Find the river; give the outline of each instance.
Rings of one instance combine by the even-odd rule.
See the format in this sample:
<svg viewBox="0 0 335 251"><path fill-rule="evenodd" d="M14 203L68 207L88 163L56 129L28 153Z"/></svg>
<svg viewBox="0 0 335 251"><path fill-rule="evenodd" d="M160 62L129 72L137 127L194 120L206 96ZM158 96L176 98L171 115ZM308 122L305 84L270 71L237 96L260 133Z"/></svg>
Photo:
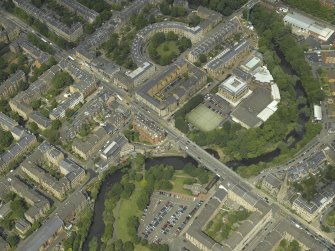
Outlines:
<svg viewBox="0 0 335 251"><path fill-rule="evenodd" d="M102 216L104 209L104 204L106 193L110 190L112 185L120 181L122 174L120 170L106 177L101 186L101 188L95 203L93 221L86 239L84 243L83 250L88 250L88 244L95 236L99 241L102 236L104 231L104 225ZM172 156L170 157L163 157L147 158L145 161L145 166L147 170L153 166L161 164L173 166L176 170L180 170L188 163L197 164L196 160L190 157L185 158L181 157ZM247 166L261 162L270 162L281 153L278 147L277 149L254 158L243 159L230 161L225 164L234 169L240 166ZM289 143L289 147L292 148L303 139L304 133L304 127L309 119L300 115L298 121L303 130L299 133L294 130L287 135L285 142ZM295 74L288 63L281 54L277 52L277 53L281 60L281 66L285 73L291 75ZM305 91L300 81L298 80L295 85L296 98L303 96L307 98ZM215 150L209 149L205 150L218 159L219 157L218 153ZM302 105L299 109L305 108ZM293 138L293 142L289 140ZM309 104L307 104L308 108Z"/></svg>
<svg viewBox="0 0 335 251"><path fill-rule="evenodd" d="M107 192L111 190L112 185L119 182L121 180L123 173L119 170L107 176L102 183L99 193L95 202L93 220L86 239L83 246L83 250L87 251L89 243L96 236L99 244L102 236L103 236L104 230L103 213L105 208L104 203ZM189 157L184 158L175 156L171 156L169 157L163 157L147 158L145 161L145 168L148 169L153 166L161 164L173 166L175 170L181 170L187 163L191 163L197 165L198 163L193 158Z"/></svg>
<svg viewBox="0 0 335 251"><path fill-rule="evenodd" d="M147 170L153 166L162 164L165 165L173 166L175 170L181 170L187 163L191 163L195 165L199 164L197 162L197 161L190 157L186 157L186 158L174 156L171 156L167 157L163 157L147 158L145 161L145 166Z"/></svg>
<svg viewBox="0 0 335 251"><path fill-rule="evenodd" d="M239 160L233 160L226 163L230 168L235 169L240 166L248 166L262 162L270 162L276 157L280 155L281 151L278 147L272 151L265 153L259 156L252 158L246 158ZM298 119L298 123L301 127L303 129L299 132L295 131L297 130L292 130L286 137L284 141L288 146L290 150L295 147L297 143L298 143L303 139L305 131L305 124L308 122L309 118L301 114L300 113ZM284 72L289 75L293 76L294 72L289 63L285 60L284 56L280 51L276 51L277 54L281 61L280 65ZM300 80L297 80L294 87L297 99L302 96L307 99L307 95L304 89ZM310 107L309 102L305 105L300 105L297 109L301 110L306 107ZM215 156L218 158L218 154L216 152ZM211 154L217 151L212 150Z"/></svg>
<svg viewBox="0 0 335 251"><path fill-rule="evenodd" d="M88 250L88 246L90 241L95 237L97 237L98 241L98 243L104 233L104 229L103 214L105 208L104 204L106 193L111 190L112 185L119 182L120 181L123 174L122 174L121 170L117 170L117 171L105 177L104 181L102 183L100 188L99 193L95 202L93 220L89 230L89 232L85 241L83 245L83 249L84 251Z"/></svg>

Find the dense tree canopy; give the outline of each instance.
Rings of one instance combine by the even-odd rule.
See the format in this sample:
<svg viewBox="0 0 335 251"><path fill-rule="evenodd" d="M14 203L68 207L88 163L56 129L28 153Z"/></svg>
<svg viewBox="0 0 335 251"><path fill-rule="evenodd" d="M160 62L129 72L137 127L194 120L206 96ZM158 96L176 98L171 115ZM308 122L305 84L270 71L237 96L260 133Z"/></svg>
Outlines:
<svg viewBox="0 0 335 251"><path fill-rule="evenodd" d="M69 86L73 84L74 80L68 72L63 71L56 73L54 77L51 79L52 87L49 91L48 94L49 94L54 97L55 96L59 95L64 88Z"/></svg>
<svg viewBox="0 0 335 251"><path fill-rule="evenodd" d="M157 63L163 66L169 64L179 56L184 51L192 46L190 39L183 37L179 37L175 33L171 32L165 33L159 32L154 34L149 43L148 50L150 57Z"/></svg>
<svg viewBox="0 0 335 251"><path fill-rule="evenodd" d="M186 14L186 10L181 6L174 6L172 5L173 1L165 0L160 5L160 10L163 15L169 15L174 17L178 17L185 16Z"/></svg>
<svg viewBox="0 0 335 251"><path fill-rule="evenodd" d="M11 145L14 139L10 132L6 131L3 131L0 127L0 153L2 153L5 149Z"/></svg>
<svg viewBox="0 0 335 251"><path fill-rule="evenodd" d="M320 87L320 83L314 78L310 67L305 59L303 49L298 43L290 32L290 28L284 25L280 17L272 12L260 7L253 8L251 15L251 20L258 32L261 36L259 44L260 47L277 48L281 54L283 54L286 60L290 65L294 71L294 72L301 80L304 88L307 93L309 99L313 104L323 99L323 95Z"/></svg>
<svg viewBox="0 0 335 251"><path fill-rule="evenodd" d="M244 5L247 1L248 0L189 0L190 5L192 5L196 7L200 5L204 6L219 12L224 15L227 16L231 15L233 12L237 10Z"/></svg>
<svg viewBox="0 0 335 251"><path fill-rule="evenodd" d="M289 147L289 141L286 139L292 130L299 134L304 133L304 137L297 147L301 147L314 137L320 131L320 126L310 121L306 123L304 127L298 122L299 116L303 116L308 120L310 113L310 109L307 105L307 100L297 99L295 89L296 79L299 78L306 92L309 103L317 102L322 99L322 95L318 81L314 79L310 68L304 58L304 54L302 49L291 34L289 27L284 26L281 18L273 12L256 5L251 14L251 20L256 28L259 38L259 50L262 52L264 61L273 76L276 83L280 89L281 99L278 109L261 127L248 130L235 123L226 122L222 127L209 132L194 131L189 132L188 124L185 118L186 114L200 103L200 99L196 102L192 101L188 102L182 109L175 113L175 123L176 127L188 135L194 141L203 146L217 145L224 150L226 160L233 159L254 158L278 148L282 151L280 156L289 156L290 151L294 149ZM280 66L281 59L278 56L279 53L289 64L297 77L286 74Z"/></svg>
<svg viewBox="0 0 335 251"><path fill-rule="evenodd" d="M283 2L291 6L301 10L312 15L320 18L333 24L335 24L335 9L332 7L328 7L324 5L321 4L322 1L318 0L283 0Z"/></svg>
<svg viewBox="0 0 335 251"><path fill-rule="evenodd" d="M95 1L89 0L76 0L85 6L89 8L94 10L99 13L107 9L107 10L109 9L110 11L110 6L103 0L93 0Z"/></svg>

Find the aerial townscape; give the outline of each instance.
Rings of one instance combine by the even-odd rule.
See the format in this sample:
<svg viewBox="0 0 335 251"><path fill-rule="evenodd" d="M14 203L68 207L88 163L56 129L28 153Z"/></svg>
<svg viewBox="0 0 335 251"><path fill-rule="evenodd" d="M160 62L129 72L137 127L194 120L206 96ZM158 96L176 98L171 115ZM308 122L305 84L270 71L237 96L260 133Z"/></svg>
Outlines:
<svg viewBox="0 0 335 251"><path fill-rule="evenodd" d="M0 251L288 251L335 251L335 0L0 0Z"/></svg>

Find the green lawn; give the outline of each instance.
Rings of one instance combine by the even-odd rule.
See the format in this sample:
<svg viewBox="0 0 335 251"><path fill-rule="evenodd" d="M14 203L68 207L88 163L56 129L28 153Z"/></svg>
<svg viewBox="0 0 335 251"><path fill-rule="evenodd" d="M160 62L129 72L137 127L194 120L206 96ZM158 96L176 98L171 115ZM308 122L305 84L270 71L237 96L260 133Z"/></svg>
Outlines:
<svg viewBox="0 0 335 251"><path fill-rule="evenodd" d="M133 250L138 251L151 251L148 247L140 245L140 244L136 245L135 244L135 249Z"/></svg>
<svg viewBox="0 0 335 251"><path fill-rule="evenodd" d="M171 53L173 53L177 55L179 55L179 50L177 46L177 41L165 41L157 47L157 53L161 56L159 57L163 57L171 55Z"/></svg>
<svg viewBox="0 0 335 251"><path fill-rule="evenodd" d="M133 193L130 198L130 199L127 200L121 199L120 203L120 207L115 209L115 210L119 210L113 214L118 216L116 219L114 224L115 228L118 238L125 242L126 241L130 241L131 239L127 231L127 226L126 228L127 222L129 217L135 215L139 217L140 218L143 212L139 210L136 203L138 197L142 189L139 183L135 183L136 187ZM134 250L137 251L151 251L148 247L140 245L141 244L136 244Z"/></svg>
<svg viewBox="0 0 335 251"><path fill-rule="evenodd" d="M186 116L187 120L200 130L203 131L210 131L216 128L223 121L223 117L218 114L214 112L203 104L201 104L195 108Z"/></svg>
<svg viewBox="0 0 335 251"><path fill-rule="evenodd" d="M192 192L183 188L184 182L185 180L190 179L194 179L194 178L185 173L181 170L176 170L173 176L172 181L173 185L173 189L170 191L172 192L184 194L188 195L192 195Z"/></svg>
<svg viewBox="0 0 335 251"><path fill-rule="evenodd" d="M331 226L335 226L335 209L333 209L327 216L326 221L327 225Z"/></svg>
<svg viewBox="0 0 335 251"><path fill-rule="evenodd" d="M113 215L118 215L117 219L116 217L115 227L118 238L122 239L123 241L127 241L131 240L130 236L128 235L127 228L127 222L129 218L129 217L134 215L139 217L140 218L143 212L139 210L136 203L138 197L142 189L140 185L136 182L136 187L133 193L130 198L130 199L126 200L122 199L120 201L120 206L115 209L115 210L119 210Z"/></svg>

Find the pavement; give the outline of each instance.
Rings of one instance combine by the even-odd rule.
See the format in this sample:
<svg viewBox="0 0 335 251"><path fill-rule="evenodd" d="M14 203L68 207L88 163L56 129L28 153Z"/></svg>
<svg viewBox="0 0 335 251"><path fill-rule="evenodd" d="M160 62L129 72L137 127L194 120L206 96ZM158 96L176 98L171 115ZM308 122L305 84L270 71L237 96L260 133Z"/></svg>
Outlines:
<svg viewBox="0 0 335 251"><path fill-rule="evenodd" d="M157 192L151 197L150 204L143 214L140 224L139 231L140 236L146 239L150 242L159 243L172 243L176 237L179 236L182 231L201 204L201 202L197 197L192 200L183 198L170 193L162 192Z"/></svg>
<svg viewBox="0 0 335 251"><path fill-rule="evenodd" d="M208 153L199 146L190 140L183 134L166 121L156 115L154 112L147 108L142 107L142 105L136 102L131 100L128 93L122 91L108 83L102 78L97 75L97 77L101 80L104 87L116 93L126 100L130 100L134 112L140 112L145 114L154 121L163 127L167 132L170 139L178 143L181 149L200 163L221 178L235 184L242 183L249 188L262 197L266 197L267 195L255 187L254 184L250 183L239 176L227 166ZM79 193L84 187L96 178L91 175L89 179L86 183L79 187L64 201L60 205L52 214L58 214L67 209L67 203ZM291 211L270 198L271 207L274 211L281 212L288 217L297 218ZM3 11L0 12L0 13L13 21L24 30L34 32L31 27L30 27L17 18ZM66 58L69 54L69 53L61 49L40 34L37 34L42 37L52 45L56 52L56 59ZM330 242L334 243L318 229L301 220L300 224L311 231L314 231ZM238 11L228 18L233 18L242 14L244 10L249 8L260 0L251 0ZM179 206L173 205L170 212L165 215L164 219L171 218L171 214L176 213ZM323 133L320 138L315 141L327 139L328 135ZM161 222L156 226L159 227L164 226L162 217ZM175 230L177 223L173 228L172 232ZM299 162L299 157L294 160ZM157 205L158 209L159 210L160 205ZM183 219L184 215L178 222Z"/></svg>

